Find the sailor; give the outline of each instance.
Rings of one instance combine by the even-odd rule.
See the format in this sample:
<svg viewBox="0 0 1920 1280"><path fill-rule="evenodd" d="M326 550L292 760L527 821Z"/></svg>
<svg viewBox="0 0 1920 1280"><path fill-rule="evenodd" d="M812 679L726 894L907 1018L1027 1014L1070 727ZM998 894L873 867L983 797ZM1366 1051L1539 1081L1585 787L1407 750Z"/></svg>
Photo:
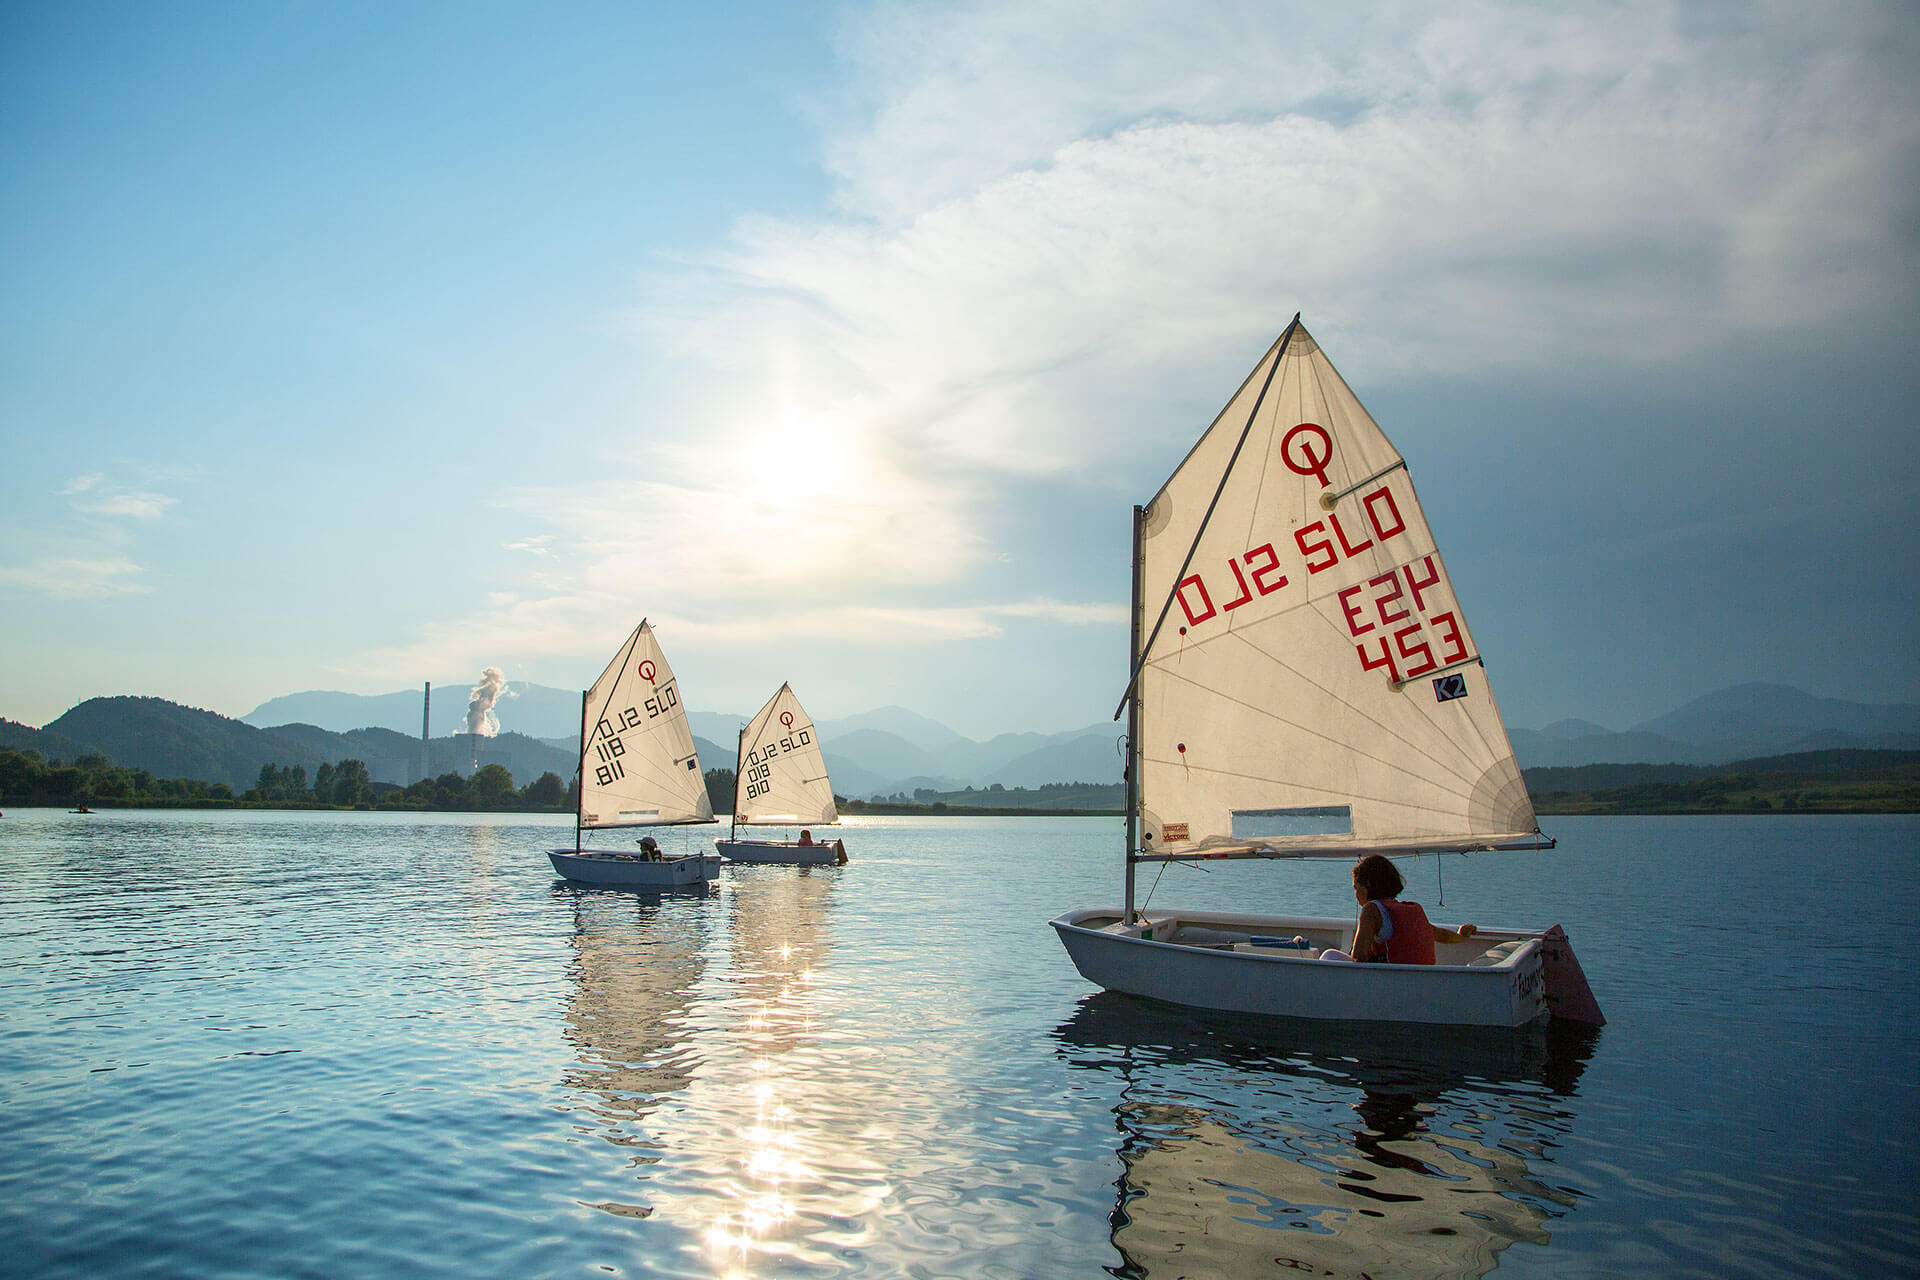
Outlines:
<svg viewBox="0 0 1920 1280"><path fill-rule="evenodd" d="M1405 883L1397 868L1383 854L1365 856L1353 869L1354 892L1361 909L1350 954L1331 949L1321 954L1323 960L1361 960L1430 965L1436 962L1435 943L1463 943L1477 932L1476 926L1467 922L1455 930L1431 924L1419 903L1398 901Z"/></svg>
<svg viewBox="0 0 1920 1280"><path fill-rule="evenodd" d="M655 861L661 860L661 854L656 840L651 836L643 836L640 841L641 857L646 860Z"/></svg>

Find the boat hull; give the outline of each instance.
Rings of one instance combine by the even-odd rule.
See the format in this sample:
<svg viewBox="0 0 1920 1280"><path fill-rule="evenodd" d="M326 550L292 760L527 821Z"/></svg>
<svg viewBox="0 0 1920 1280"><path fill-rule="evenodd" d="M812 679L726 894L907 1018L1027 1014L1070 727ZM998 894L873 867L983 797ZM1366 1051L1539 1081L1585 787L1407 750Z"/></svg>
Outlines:
<svg viewBox="0 0 1920 1280"><path fill-rule="evenodd" d="M715 839L717 852L729 861L740 863L794 865L829 865L842 864L847 860L842 841L804 845L788 842Z"/></svg>
<svg viewBox="0 0 1920 1280"><path fill-rule="evenodd" d="M721 864L720 856L709 854L665 856L657 860L644 859L632 854L587 850L549 850L549 856L557 873L570 881L586 884L642 888L672 888L700 884L713 879Z"/></svg>
<svg viewBox="0 0 1920 1280"><path fill-rule="evenodd" d="M1320 950L1347 946L1353 926L1350 919L1172 912L1151 916L1147 926L1122 927L1119 907L1071 912L1050 921L1083 977L1106 989L1190 1007L1306 1019L1520 1027L1548 1014L1544 934L1491 929L1480 931L1470 943L1439 946L1436 965L1359 964L1317 959ZM1253 945L1252 937L1305 938L1311 946L1305 952Z"/></svg>

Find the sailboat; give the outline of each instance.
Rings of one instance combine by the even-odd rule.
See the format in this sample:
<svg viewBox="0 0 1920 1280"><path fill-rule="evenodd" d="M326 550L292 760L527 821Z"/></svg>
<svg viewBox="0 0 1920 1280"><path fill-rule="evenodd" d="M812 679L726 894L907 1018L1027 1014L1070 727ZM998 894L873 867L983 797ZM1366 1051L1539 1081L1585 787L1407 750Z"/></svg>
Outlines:
<svg viewBox="0 0 1920 1280"><path fill-rule="evenodd" d="M744 825L780 825L810 829L838 822L836 805L817 733L789 684L784 684L740 732L736 774L736 790L729 838L715 841L718 852L733 862L815 865L844 864L847 858L842 840L823 843L740 839L739 828Z"/></svg>
<svg viewBox="0 0 1920 1280"><path fill-rule="evenodd" d="M1348 963L1318 957L1351 944L1355 921L1339 918L1137 908L1137 866L1257 858L1338 858L1553 848L1541 832L1470 630L1402 459L1295 315L1158 494L1133 514L1131 677L1120 709L1128 716L1124 905L1071 911L1050 921L1083 977L1106 989L1202 1008L1319 1019L1519 1026L1545 1015L1597 1023L1603 1020L1563 930L1483 929L1459 944L1438 944L1435 965Z"/></svg>
<svg viewBox="0 0 1920 1280"><path fill-rule="evenodd" d="M587 830L715 822L692 735L676 681L648 623L643 619L592 687L583 694L579 800L575 848L548 851L555 870L569 880L590 884L648 888L671 888L705 883L714 877L722 860L717 854L660 854L649 838L639 851L590 850L582 846Z"/></svg>

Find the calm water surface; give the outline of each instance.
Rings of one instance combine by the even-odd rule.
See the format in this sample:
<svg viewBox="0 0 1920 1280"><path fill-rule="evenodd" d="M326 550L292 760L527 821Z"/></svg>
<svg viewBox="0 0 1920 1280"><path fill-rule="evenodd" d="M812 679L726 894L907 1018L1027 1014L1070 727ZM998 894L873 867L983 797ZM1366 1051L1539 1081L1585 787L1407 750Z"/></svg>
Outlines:
<svg viewBox="0 0 1920 1280"><path fill-rule="evenodd" d="M648 897L557 882L541 850L571 838L570 821L511 817L8 811L0 841L0 1274L42 1276L1250 1277L1255 1276L1836 1276L1915 1274L1920 1253L1920 819L1553 819L1559 850L1412 865L1409 892L1443 922L1567 926L1611 1023L1592 1034L1359 1030L1201 1016L1096 993L1076 975L1045 920L1065 908L1118 902L1117 819L866 819L847 823L844 869L730 868L711 894ZM1213 872L1168 868L1152 905L1352 911L1344 867L1238 863Z"/></svg>

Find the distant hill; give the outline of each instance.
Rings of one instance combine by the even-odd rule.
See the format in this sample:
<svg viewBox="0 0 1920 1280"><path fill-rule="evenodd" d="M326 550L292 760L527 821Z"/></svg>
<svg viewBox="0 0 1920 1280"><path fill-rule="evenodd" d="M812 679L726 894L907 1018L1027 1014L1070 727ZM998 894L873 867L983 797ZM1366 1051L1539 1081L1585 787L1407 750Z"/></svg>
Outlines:
<svg viewBox="0 0 1920 1280"><path fill-rule="evenodd" d="M1787 686L1750 682L1691 701L1674 712L1637 724L1625 733L1614 733L1585 721L1563 721L1541 731L1509 730L1515 753L1523 768L1639 763L1712 766L1770 756L1833 750L1920 750L1920 704L1866 704L1814 697Z"/></svg>
<svg viewBox="0 0 1920 1280"><path fill-rule="evenodd" d="M898 706L887 706L854 716L816 722L824 737L840 737L860 730L869 730L891 735L925 752L937 753L960 744L966 744L970 741L943 724Z"/></svg>
<svg viewBox="0 0 1920 1280"><path fill-rule="evenodd" d="M341 733L364 728L383 728L417 739L421 728L424 688L379 695L361 695L330 691L311 691L271 698L241 718L248 724L264 728L298 722ZM515 731L534 738L578 738L582 696L578 690L563 690L526 682L511 682L493 707L503 735ZM431 735L436 738L465 733L472 682L433 683L431 703Z"/></svg>
<svg viewBox="0 0 1920 1280"><path fill-rule="evenodd" d="M303 743L211 712L182 706L156 697L100 697L81 703L47 726L45 731L104 755L122 767L146 770L158 777L185 778L224 783L238 791L256 782L262 764L272 762L313 772L323 760Z"/></svg>
<svg viewBox="0 0 1920 1280"><path fill-rule="evenodd" d="M1868 739L1905 736L1920 737L1920 704L1872 705L1812 696L1785 685L1750 683L1728 688L1692 701L1676 711L1633 727L1637 730L1689 743L1708 744L1761 742L1773 748L1814 736Z"/></svg>
<svg viewBox="0 0 1920 1280"><path fill-rule="evenodd" d="M160 776L199 776L238 787L252 784L261 762L315 768L320 760L364 759L377 780L407 782L418 774L419 690L372 696L315 691L271 699L237 722L202 711L163 725L150 721L152 707L139 714L96 716L95 703L161 703L156 699L100 699L81 705L41 731L0 721L0 745L31 747L51 760L95 749L123 765L146 768ZM1785 686L1755 683L1727 688L1619 733L1579 718L1563 720L1539 730L1510 729L1518 762L1527 770L1619 764L1713 767L1756 758L1815 751L1920 749L1920 706L1863 704L1815 697ZM1120 782L1119 726L1107 722L1068 732L1003 734L980 743L903 707L884 707L858 715L816 722L836 792L855 798L992 787L1027 788L1076 783L1107 786ZM496 705L504 732L481 742L482 763L498 760L523 784L550 770L570 779L577 763L579 692L522 683ZM432 774L472 769L472 744L454 732L465 724L469 685L451 682L434 686ZM732 768L742 715L695 711L689 716L704 769ZM249 737L229 727L237 725L268 737Z"/></svg>
<svg viewBox="0 0 1920 1280"><path fill-rule="evenodd" d="M1612 764L1526 770L1525 776L1541 816L1573 814L1734 813L1909 813L1920 811L1920 750L1841 750L1796 753L1742 760L1719 766Z"/></svg>
<svg viewBox="0 0 1920 1280"><path fill-rule="evenodd" d="M0 718L0 747L20 751L35 751L45 760L58 759L69 763L90 751L86 745L51 730L35 728Z"/></svg>
<svg viewBox="0 0 1920 1280"><path fill-rule="evenodd" d="M359 758L376 781L404 784L419 778L419 739L379 727L338 734L310 724L287 724L265 729L213 713L149 697L94 698L75 707L40 731L0 721L0 746L36 751L45 759L72 760L85 753L98 753L124 768L144 769L160 778L185 778L224 783L239 793L256 783L263 765L304 768L311 777L320 764ZM480 764L501 763L522 786L548 771L570 779L577 766L577 754L518 734L476 739L464 735L436 738L431 743L428 776L450 772L471 773L476 753Z"/></svg>

